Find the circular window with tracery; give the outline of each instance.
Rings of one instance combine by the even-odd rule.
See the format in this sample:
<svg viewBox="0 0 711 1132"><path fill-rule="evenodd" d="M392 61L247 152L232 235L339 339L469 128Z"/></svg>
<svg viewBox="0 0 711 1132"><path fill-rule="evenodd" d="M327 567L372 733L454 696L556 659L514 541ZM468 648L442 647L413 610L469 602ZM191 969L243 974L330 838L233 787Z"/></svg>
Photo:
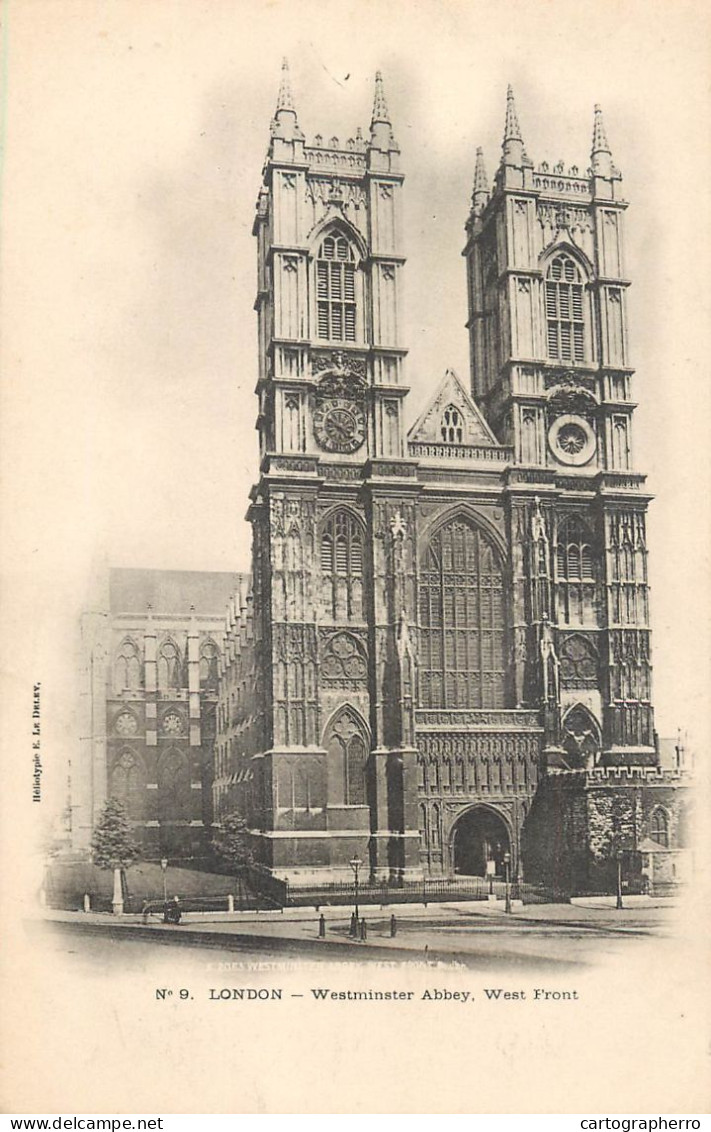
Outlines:
<svg viewBox="0 0 711 1132"><path fill-rule="evenodd" d="M171 735L181 735L184 731L184 722L182 716L176 712L168 712L163 716L162 723L162 728L165 733Z"/></svg>
<svg viewBox="0 0 711 1132"><path fill-rule="evenodd" d="M587 421L582 417L567 414L559 417L552 424L549 431L549 443L551 450L558 460L568 465L579 466L588 463L594 454L596 445L595 434Z"/></svg>
<svg viewBox="0 0 711 1132"><path fill-rule="evenodd" d="M138 722L135 716L130 712L122 712L116 717L115 724L115 729L118 734L123 735L132 735L136 733L138 729Z"/></svg>
<svg viewBox="0 0 711 1132"><path fill-rule="evenodd" d="M358 681L365 680L367 673L366 660L356 639L348 633L336 633L327 643L321 669L322 674L326 680L333 681L345 680L350 681Z"/></svg>

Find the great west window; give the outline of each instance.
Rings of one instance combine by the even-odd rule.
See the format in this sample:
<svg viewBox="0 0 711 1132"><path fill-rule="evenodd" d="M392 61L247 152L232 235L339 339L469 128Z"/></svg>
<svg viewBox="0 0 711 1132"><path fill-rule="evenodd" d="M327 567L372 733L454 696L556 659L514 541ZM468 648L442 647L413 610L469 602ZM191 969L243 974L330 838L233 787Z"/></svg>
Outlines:
<svg viewBox="0 0 711 1132"><path fill-rule="evenodd" d="M316 265L317 314L317 333L319 339L341 342L354 342L356 338L356 270L352 247L345 237L328 236L323 241L319 250Z"/></svg>
<svg viewBox="0 0 711 1132"><path fill-rule="evenodd" d="M477 708L505 707L504 621L502 569L496 551L485 535L462 517L457 517L438 530L432 537L422 565L419 595L421 636L420 675L420 702L422 707Z"/></svg>

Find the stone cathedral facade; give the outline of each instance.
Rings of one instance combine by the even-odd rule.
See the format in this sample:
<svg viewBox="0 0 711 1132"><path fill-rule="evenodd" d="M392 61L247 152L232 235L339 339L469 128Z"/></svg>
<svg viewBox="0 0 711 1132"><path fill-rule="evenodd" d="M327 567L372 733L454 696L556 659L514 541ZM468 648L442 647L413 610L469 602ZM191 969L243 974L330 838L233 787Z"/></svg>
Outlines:
<svg viewBox="0 0 711 1132"><path fill-rule="evenodd" d="M610 890L620 852L628 875L672 884L688 871L686 776L680 759L662 759L652 712L645 483L632 458L634 396L628 338L623 230L626 206L599 110L595 111L590 169L532 163L526 153L511 91L508 95L501 157L492 183L477 151L471 207L463 203L471 371L467 382L445 367L420 418L406 431L408 382L401 328L403 171L381 79L378 75L370 130L347 139L304 139L285 66L256 208L259 477L248 507L254 542L251 575L113 568L81 621L81 751L71 770L69 831L72 848L85 855L106 796L122 799L145 857L208 862L213 825L236 810L248 820L258 879L270 876L304 886L352 879L349 861L358 854L372 880L400 885L428 878L502 874L507 853L515 876L565 891Z"/></svg>
<svg viewBox="0 0 711 1132"><path fill-rule="evenodd" d="M501 873L508 853L515 875L579 890L606 883L618 853L659 849L673 859L685 839L682 770L661 767L652 718L645 477L634 470L632 369L628 340L623 232L626 206L599 109L595 111L590 169L532 163L525 150L512 93L508 93L502 153L492 184L478 150L465 244L471 371L468 383L447 369L426 409L406 434L407 350L401 332L403 170L379 74L369 132L308 142L301 129L285 63L256 209L259 477L248 508L253 534L253 576L233 596L221 640L212 793L216 820L238 809L249 822L258 869L297 885L350 877L349 860L357 853L373 878L399 884L439 875Z"/></svg>

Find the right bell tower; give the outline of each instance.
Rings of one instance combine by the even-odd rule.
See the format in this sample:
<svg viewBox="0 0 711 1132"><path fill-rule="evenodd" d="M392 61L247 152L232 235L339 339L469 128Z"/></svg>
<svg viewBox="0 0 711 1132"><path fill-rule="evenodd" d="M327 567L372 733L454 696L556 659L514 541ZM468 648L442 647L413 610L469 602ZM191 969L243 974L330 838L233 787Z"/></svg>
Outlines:
<svg viewBox="0 0 711 1132"><path fill-rule="evenodd" d="M657 765L653 722L648 597L645 477L632 469L632 370L628 342L623 230L626 207L620 173L613 162L600 107L595 107L590 167L542 162L536 167L526 153L513 93L509 86L501 157L492 186L487 177L482 151L478 149L466 247L472 392L498 440L513 450L505 488L510 529L514 681L519 705L541 707L549 767Z"/></svg>

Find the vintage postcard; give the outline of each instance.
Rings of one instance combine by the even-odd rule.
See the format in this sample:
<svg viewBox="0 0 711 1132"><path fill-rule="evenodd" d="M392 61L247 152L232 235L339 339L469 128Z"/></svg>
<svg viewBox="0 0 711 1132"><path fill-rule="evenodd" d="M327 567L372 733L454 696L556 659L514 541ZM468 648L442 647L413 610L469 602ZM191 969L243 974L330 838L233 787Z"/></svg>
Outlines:
<svg viewBox="0 0 711 1132"><path fill-rule="evenodd" d="M638 1113L676 1117L705 1112L708 1096L709 291L709 14L701 3L422 0L416 3L231 0L10 0L3 7L2 303L4 1112L68 1114Z"/></svg>

